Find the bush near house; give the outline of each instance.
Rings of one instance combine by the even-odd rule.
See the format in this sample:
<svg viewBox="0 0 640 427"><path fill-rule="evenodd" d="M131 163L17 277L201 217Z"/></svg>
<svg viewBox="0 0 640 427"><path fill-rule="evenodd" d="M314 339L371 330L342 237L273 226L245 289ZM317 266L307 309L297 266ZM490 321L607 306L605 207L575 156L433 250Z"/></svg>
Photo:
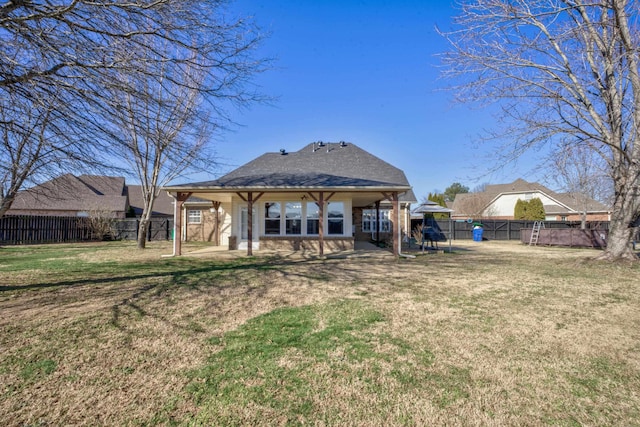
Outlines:
<svg viewBox="0 0 640 427"><path fill-rule="evenodd" d="M532 198L531 200L527 201L519 199L517 201L514 208L514 219L517 220L531 220L529 221L544 220L545 218L545 213L543 204L540 198Z"/></svg>
<svg viewBox="0 0 640 427"><path fill-rule="evenodd" d="M526 205L529 204L521 199L517 199L514 209L514 219L517 220L526 220Z"/></svg>

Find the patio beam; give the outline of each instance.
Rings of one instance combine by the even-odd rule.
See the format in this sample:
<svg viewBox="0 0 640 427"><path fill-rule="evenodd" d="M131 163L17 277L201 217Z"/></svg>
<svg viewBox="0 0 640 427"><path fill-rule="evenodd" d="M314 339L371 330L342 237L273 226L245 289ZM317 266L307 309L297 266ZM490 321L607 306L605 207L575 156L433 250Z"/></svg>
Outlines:
<svg viewBox="0 0 640 427"><path fill-rule="evenodd" d="M400 241L399 237L400 223L399 198L399 192L390 192L392 193L383 192L384 197L392 202L392 206L394 214L392 219L392 223L393 247L393 252L395 256L398 256L400 252Z"/></svg>
<svg viewBox="0 0 640 427"><path fill-rule="evenodd" d="M252 256L253 254L252 246L253 240L253 204L259 200L264 194L264 192L259 193L258 195L254 197L254 193L250 191L247 195L246 199L240 192L235 193L244 201L247 202L248 207L247 216L247 241L247 256Z"/></svg>
<svg viewBox="0 0 640 427"><path fill-rule="evenodd" d="M214 210L214 243L215 247L220 245L220 241L219 218L219 209L221 205L221 201L212 201L212 207Z"/></svg>
<svg viewBox="0 0 640 427"><path fill-rule="evenodd" d="M174 214L174 254L177 256L181 256L182 229L183 203L194 193L190 192L178 192L176 195L176 208Z"/></svg>

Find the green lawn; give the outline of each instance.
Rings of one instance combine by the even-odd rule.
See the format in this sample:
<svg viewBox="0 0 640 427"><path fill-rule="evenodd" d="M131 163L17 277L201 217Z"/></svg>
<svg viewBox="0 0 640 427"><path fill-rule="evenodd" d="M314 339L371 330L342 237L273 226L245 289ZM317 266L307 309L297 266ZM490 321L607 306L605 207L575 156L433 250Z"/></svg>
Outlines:
<svg viewBox="0 0 640 427"><path fill-rule="evenodd" d="M412 260L375 257L308 259L292 254L245 256L227 253L162 257L172 251L168 243L152 243L146 251L137 251L133 243L115 242L98 244L0 247L0 421L7 426L74 425L383 425L387 426L518 425L603 426L640 424L640 266L592 262L598 251L534 247L508 242L454 242L454 253L421 255Z"/></svg>

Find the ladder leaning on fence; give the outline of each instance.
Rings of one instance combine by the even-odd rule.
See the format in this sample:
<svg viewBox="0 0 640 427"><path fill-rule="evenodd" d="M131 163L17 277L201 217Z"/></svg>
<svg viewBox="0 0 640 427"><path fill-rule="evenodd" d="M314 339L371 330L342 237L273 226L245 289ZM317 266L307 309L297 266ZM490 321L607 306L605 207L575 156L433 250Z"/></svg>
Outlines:
<svg viewBox="0 0 640 427"><path fill-rule="evenodd" d="M540 233L540 229L545 227L544 226L544 222L542 221L535 221L533 226L532 233L531 233L529 245L537 245L538 239Z"/></svg>

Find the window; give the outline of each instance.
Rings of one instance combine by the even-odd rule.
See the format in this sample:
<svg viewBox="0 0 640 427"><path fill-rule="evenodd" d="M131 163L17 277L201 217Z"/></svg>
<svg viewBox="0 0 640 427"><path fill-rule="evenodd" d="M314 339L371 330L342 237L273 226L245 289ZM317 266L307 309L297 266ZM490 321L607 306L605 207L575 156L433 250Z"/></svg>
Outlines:
<svg viewBox="0 0 640 427"><path fill-rule="evenodd" d="M202 211L200 210L188 210L187 213L187 223L190 224L199 224L201 223Z"/></svg>
<svg viewBox="0 0 640 427"><path fill-rule="evenodd" d="M328 215L328 234L340 234L340 235L344 234L344 202L329 202L327 207Z"/></svg>
<svg viewBox="0 0 640 427"><path fill-rule="evenodd" d="M281 204L277 202L272 203L268 201L265 205L265 235L279 235L280 233Z"/></svg>
<svg viewBox="0 0 640 427"><path fill-rule="evenodd" d="M363 209L362 214L362 232L371 232L375 231L375 210L367 209Z"/></svg>
<svg viewBox="0 0 640 427"><path fill-rule="evenodd" d="M362 216L362 232L376 232L376 209L364 209ZM390 209L380 209L379 212L380 228L380 232L390 232Z"/></svg>
<svg viewBox="0 0 640 427"><path fill-rule="evenodd" d="M285 206L285 230L286 234L301 234L302 230L302 204L299 202L287 202Z"/></svg>
<svg viewBox="0 0 640 427"><path fill-rule="evenodd" d="M307 228L306 233L309 235L319 235L319 213L320 213L318 204L314 202L308 202L307 205L306 220L307 218Z"/></svg>

